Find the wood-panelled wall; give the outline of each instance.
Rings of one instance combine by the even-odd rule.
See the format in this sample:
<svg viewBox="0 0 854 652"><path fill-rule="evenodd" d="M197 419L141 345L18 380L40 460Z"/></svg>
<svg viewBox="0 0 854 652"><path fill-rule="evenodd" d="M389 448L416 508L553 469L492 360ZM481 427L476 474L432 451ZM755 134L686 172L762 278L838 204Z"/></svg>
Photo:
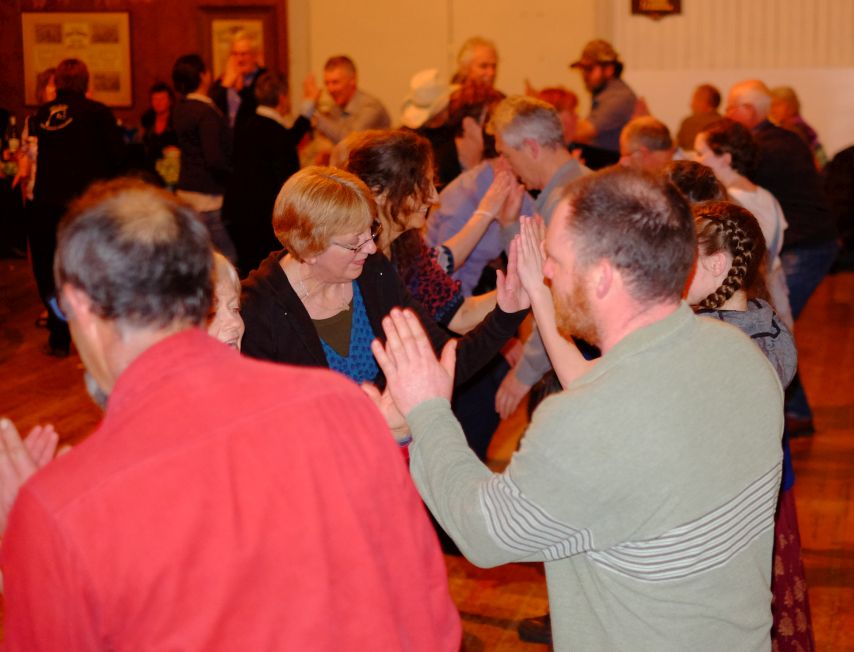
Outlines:
<svg viewBox="0 0 854 652"><path fill-rule="evenodd" d="M114 108L116 116L127 124L137 124L139 116L148 106L148 89L156 80L170 81L171 69L175 59L185 53L198 52L210 63L209 54L203 51L203 8L227 7L232 8L257 8L270 9L275 25L277 60L266 64L284 72L288 71L287 28L286 24L287 12L286 0L1 0L0 5L0 43L14 45L11 49L3 48L3 58L0 64L0 106L21 116L30 110L24 107L24 84L21 18L22 11L49 11L60 12L83 11L128 11L130 20L133 97L133 105L128 108Z"/></svg>

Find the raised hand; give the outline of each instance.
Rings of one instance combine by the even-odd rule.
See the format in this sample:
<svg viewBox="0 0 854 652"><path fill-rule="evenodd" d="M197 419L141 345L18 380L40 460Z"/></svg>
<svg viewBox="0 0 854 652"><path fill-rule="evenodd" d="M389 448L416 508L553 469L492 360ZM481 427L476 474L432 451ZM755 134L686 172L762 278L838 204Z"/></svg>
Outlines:
<svg viewBox="0 0 854 652"><path fill-rule="evenodd" d="M238 91L242 89L243 83L243 77L240 73L236 55L230 54L226 62L220 82L223 87L228 88L232 88Z"/></svg>
<svg viewBox="0 0 854 652"><path fill-rule="evenodd" d="M14 424L8 418L1 418L0 423L0 535L5 532L8 516L21 486L40 468L46 465L53 457L58 441L58 436L52 426L37 426L31 430L26 440L22 440Z"/></svg>
<svg viewBox="0 0 854 652"><path fill-rule="evenodd" d="M387 380L387 388L399 411L405 416L417 405L427 400L440 397L450 400L452 392L456 355L456 340L450 340L443 349L441 359L437 360L428 337L414 312L395 308L382 321L387 340L384 346L378 339L372 342L371 349Z"/></svg>
<svg viewBox="0 0 854 652"><path fill-rule="evenodd" d="M515 176L514 180L500 213L498 214L497 219L503 227L509 226L518 220L525 192L525 187L521 184L515 181Z"/></svg>
<svg viewBox="0 0 854 652"><path fill-rule="evenodd" d="M374 384L365 382L361 386L362 390L371 398L385 419L396 441L401 442L408 439L409 435L409 428L405 418L397 408L387 387L382 393Z"/></svg>
<svg viewBox="0 0 854 652"><path fill-rule="evenodd" d="M518 244L515 248L511 246L508 257L507 273L497 270L497 301L500 308L505 312L510 313L528 309L531 304L529 296L522 284L518 269L518 252Z"/></svg>
<svg viewBox="0 0 854 652"><path fill-rule="evenodd" d="M317 84L315 77L313 73L308 73L303 81L303 98L315 102L320 98L321 91Z"/></svg>
<svg viewBox="0 0 854 652"><path fill-rule="evenodd" d="M522 216L520 220L520 232L511 243L511 247L517 247L518 270L522 284L529 296L533 299L534 295L539 292L549 292L543 281L543 267L544 259L542 247L544 236L544 225L542 219L538 216L534 218Z"/></svg>
<svg viewBox="0 0 854 652"><path fill-rule="evenodd" d="M513 185L515 181L511 173L505 170L497 171L486 193L481 200L477 208L477 212L481 212L489 214L492 218L496 218L501 212Z"/></svg>

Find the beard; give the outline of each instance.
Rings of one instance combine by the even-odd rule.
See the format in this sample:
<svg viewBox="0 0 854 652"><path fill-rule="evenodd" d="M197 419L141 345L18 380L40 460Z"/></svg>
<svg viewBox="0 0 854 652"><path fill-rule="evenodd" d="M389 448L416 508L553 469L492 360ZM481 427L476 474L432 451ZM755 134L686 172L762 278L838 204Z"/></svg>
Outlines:
<svg viewBox="0 0 854 652"><path fill-rule="evenodd" d="M575 337L595 346L599 346L599 335L597 326L593 317L587 292L579 276L576 276L576 280L569 293L559 294L552 288L556 322L558 330L563 337L567 339Z"/></svg>

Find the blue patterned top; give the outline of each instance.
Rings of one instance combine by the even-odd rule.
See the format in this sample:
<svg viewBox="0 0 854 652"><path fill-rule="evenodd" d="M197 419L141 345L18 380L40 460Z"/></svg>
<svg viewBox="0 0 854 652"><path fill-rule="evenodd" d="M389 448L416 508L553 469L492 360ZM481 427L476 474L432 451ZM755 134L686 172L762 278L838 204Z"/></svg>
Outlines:
<svg viewBox="0 0 854 652"><path fill-rule="evenodd" d="M360 383L374 380L379 370L370 348L371 343L375 337L370 324L358 284L354 280L352 284L353 290L352 317L349 351L346 357L339 354L321 337L321 342L329 367L345 375L355 382Z"/></svg>

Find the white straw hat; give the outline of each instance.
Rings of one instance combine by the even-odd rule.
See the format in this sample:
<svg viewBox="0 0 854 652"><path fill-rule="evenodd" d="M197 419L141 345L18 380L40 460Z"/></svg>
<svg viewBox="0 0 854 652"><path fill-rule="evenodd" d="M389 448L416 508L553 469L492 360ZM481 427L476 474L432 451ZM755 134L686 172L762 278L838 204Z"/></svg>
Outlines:
<svg viewBox="0 0 854 652"><path fill-rule="evenodd" d="M412 77L410 83L410 91L404 102L401 121L404 126L414 129L421 127L432 118L439 114L448 104L451 93L458 87L440 80L438 69L433 68L421 71Z"/></svg>

